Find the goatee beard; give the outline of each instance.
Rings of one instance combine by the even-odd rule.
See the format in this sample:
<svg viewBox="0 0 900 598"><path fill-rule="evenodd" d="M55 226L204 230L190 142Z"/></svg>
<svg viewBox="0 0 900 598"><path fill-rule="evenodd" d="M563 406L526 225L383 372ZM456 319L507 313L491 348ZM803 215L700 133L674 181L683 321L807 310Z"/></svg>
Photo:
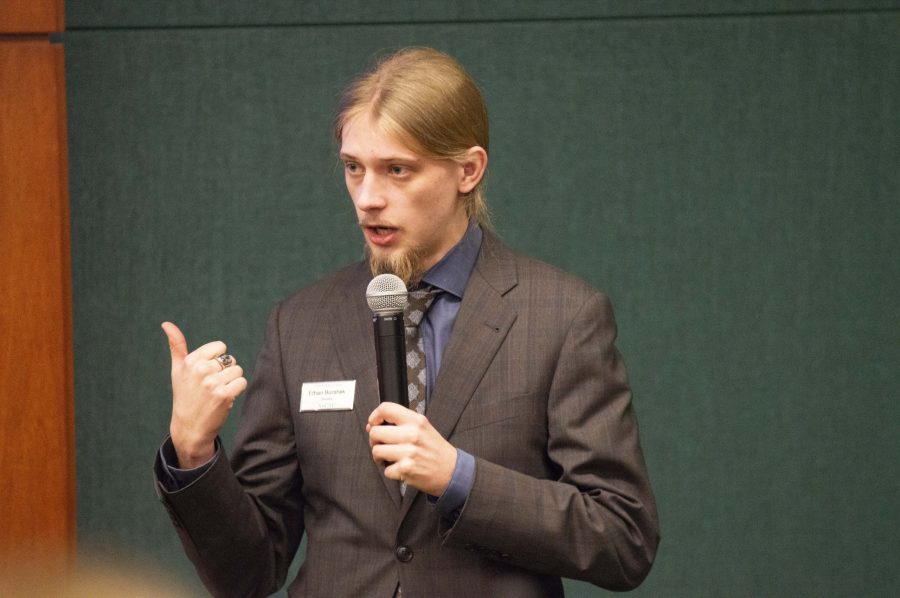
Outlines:
<svg viewBox="0 0 900 598"><path fill-rule="evenodd" d="M425 251L420 247L416 246L395 251L386 256L377 256L371 250L368 244L365 244L365 254L373 276L388 273L398 276L406 285L410 289L414 288L419 282L424 272L422 267Z"/></svg>

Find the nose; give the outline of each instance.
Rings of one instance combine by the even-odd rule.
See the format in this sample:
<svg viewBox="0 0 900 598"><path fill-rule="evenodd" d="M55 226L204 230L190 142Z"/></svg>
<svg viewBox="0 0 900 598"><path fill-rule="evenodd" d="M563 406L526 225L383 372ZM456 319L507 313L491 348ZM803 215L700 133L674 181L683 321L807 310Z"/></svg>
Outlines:
<svg viewBox="0 0 900 598"><path fill-rule="evenodd" d="M384 208L386 204L383 186L376 175L370 172L367 172L357 186L353 195L354 203L357 209L363 211L367 211L378 210Z"/></svg>

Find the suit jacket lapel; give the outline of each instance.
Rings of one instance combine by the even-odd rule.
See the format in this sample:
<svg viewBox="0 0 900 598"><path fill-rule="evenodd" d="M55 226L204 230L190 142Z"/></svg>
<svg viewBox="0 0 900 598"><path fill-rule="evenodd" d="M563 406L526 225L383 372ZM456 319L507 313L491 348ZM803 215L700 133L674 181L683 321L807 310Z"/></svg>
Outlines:
<svg viewBox="0 0 900 598"><path fill-rule="evenodd" d="M480 255L466 288L457 318L427 410L427 416L430 422L445 439L449 437L518 315L506 303L503 296L517 284L515 265L509 252L489 233L485 232ZM410 488L406 493L401 517L405 516L418 492Z"/></svg>
<svg viewBox="0 0 900 598"><path fill-rule="evenodd" d="M344 374L348 380L356 380L356 394L353 407L359 424L359 433L365 435L365 429L369 414L379 405L376 360L372 323L372 313L365 300L365 293L371 274L366 266L361 265L359 275L347 289L338 289L346 294L335 301L335 308L331 313L333 343ZM384 483L387 491L399 510L401 504L401 497L398 483L385 477L382 468L370 459L369 464Z"/></svg>

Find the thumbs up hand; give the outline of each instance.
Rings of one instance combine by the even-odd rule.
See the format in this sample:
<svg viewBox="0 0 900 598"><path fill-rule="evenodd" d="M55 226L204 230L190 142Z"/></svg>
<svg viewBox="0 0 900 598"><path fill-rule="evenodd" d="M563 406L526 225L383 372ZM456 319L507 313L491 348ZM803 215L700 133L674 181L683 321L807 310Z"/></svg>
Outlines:
<svg viewBox="0 0 900 598"><path fill-rule="evenodd" d="M232 366L216 359L225 353L226 345L219 341L210 342L189 353L186 339L178 327L170 322L163 322L162 327L168 338L172 362L171 371L173 395L173 406L170 433L179 462L179 467L185 469L197 467L209 461L215 453L215 439L226 419L235 399L248 386L241 367L232 361Z"/></svg>

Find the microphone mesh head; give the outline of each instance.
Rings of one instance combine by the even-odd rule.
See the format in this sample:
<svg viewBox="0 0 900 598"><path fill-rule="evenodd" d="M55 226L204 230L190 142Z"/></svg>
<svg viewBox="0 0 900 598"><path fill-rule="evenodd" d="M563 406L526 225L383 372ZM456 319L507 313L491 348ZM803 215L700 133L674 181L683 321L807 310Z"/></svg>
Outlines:
<svg viewBox="0 0 900 598"><path fill-rule="evenodd" d="M366 289L366 300L371 310L377 314L393 314L400 313L406 308L408 294L405 284L400 278L393 274L381 274L372 279Z"/></svg>

